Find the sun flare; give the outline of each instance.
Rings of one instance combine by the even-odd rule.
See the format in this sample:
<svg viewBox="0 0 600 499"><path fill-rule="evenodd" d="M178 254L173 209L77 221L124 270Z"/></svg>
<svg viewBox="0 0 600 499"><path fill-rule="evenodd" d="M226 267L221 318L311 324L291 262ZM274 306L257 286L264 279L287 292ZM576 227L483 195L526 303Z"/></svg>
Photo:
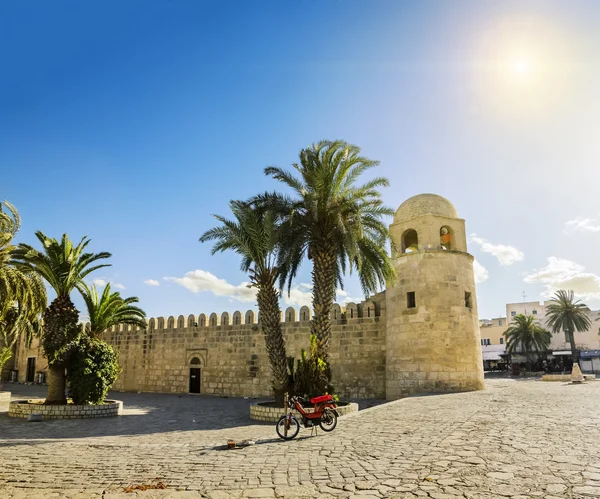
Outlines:
<svg viewBox="0 0 600 499"><path fill-rule="evenodd" d="M526 76L532 73L532 64L530 60L526 59L518 59L513 62L512 68L513 72L517 75L522 76Z"/></svg>

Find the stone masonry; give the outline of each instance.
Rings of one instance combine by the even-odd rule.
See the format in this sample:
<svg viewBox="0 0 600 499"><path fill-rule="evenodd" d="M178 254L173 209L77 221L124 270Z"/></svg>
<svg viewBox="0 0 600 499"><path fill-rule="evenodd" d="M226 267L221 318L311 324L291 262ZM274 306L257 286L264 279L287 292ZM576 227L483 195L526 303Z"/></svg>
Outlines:
<svg viewBox="0 0 600 499"><path fill-rule="evenodd" d="M413 393L466 391L483 389L483 375L472 256L467 253L465 224L449 201L435 194L422 194L406 200L398 210L391 228L393 259L399 278L384 291L359 304L349 303L343 308L336 304L332 310L332 338L330 344L333 384L338 394L345 398L379 398L396 399ZM123 325L104 332L104 339L117 349L122 372L114 388L121 391L183 393L189 392L225 396L267 396L271 394L270 371L263 335L252 310L241 312L151 318L145 330L132 330ZM281 315L288 354L298 358L302 349L308 348L311 310L303 306L299 312L290 307ZM19 380L24 382L28 356L36 356L36 371L47 367L36 342L30 349L20 346L15 363L19 372ZM411 304L406 298L411 292L416 301Z"/></svg>

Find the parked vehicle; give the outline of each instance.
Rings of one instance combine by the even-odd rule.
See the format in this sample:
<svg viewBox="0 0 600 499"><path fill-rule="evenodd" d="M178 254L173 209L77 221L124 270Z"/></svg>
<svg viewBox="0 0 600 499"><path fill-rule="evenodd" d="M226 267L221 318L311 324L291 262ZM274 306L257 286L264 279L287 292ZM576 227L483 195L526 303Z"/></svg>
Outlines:
<svg viewBox="0 0 600 499"><path fill-rule="evenodd" d="M336 410L337 406L331 395L323 395L309 400L313 407L309 408L306 400L301 397L296 396L290 397L288 403L289 409L289 413L281 417L276 424L276 429L278 436L286 440L290 440L296 437L300 429L300 422L293 413L294 409L300 413L302 423L305 428L313 428L318 426L324 431L329 432L334 430L337 424L338 414Z"/></svg>

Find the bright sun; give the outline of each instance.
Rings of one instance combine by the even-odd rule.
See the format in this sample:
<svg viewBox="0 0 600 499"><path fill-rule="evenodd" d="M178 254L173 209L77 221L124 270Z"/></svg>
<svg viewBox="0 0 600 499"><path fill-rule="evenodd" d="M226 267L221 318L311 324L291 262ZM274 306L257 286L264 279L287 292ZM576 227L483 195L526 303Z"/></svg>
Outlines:
<svg viewBox="0 0 600 499"><path fill-rule="evenodd" d="M532 67L531 62L526 59L519 59L513 62L513 69L514 73L521 76L525 76L531 73Z"/></svg>

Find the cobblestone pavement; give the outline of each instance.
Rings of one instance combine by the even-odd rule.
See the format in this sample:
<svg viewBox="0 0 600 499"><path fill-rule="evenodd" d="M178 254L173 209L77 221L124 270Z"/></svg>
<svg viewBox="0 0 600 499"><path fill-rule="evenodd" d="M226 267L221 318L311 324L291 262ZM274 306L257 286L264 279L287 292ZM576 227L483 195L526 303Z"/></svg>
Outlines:
<svg viewBox="0 0 600 499"><path fill-rule="evenodd" d="M223 499L244 497L397 498L429 497L436 499L462 497L475 499L540 497L547 499L600 497L600 381L579 385L508 380L489 380L487 391L411 398L373 408L341 418L335 432L311 437L305 429L294 442L277 440L273 425L253 424L247 417L249 400L163 395L124 395L126 409L124 417L101 420L77 420L30 423L0 415L0 498L92 497L201 498ZM124 486L152 484L160 480L169 487L165 490L124 494ZM256 445L237 450L220 450L227 439L257 439Z"/></svg>

